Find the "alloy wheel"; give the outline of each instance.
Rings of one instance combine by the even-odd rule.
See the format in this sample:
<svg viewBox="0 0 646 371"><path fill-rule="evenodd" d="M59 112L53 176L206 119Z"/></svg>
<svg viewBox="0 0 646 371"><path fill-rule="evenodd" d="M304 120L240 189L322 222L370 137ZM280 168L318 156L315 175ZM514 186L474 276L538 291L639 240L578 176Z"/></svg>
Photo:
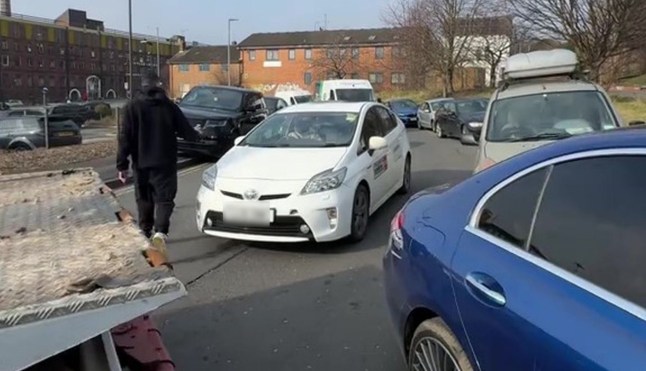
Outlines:
<svg viewBox="0 0 646 371"><path fill-rule="evenodd" d="M410 366L411 370L420 371L461 371L457 361L444 345L435 338L428 337L421 339L414 350L414 358Z"/></svg>

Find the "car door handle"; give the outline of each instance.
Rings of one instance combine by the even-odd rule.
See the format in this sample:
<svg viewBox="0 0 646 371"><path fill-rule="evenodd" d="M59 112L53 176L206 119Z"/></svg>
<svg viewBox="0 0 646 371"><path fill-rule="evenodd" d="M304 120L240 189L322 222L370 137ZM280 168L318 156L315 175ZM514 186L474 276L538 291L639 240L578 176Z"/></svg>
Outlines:
<svg viewBox="0 0 646 371"><path fill-rule="evenodd" d="M491 277L482 273L469 273L466 277L466 283L470 288L472 293L480 299L493 305L498 306L502 306L506 305L506 298L501 286Z"/></svg>

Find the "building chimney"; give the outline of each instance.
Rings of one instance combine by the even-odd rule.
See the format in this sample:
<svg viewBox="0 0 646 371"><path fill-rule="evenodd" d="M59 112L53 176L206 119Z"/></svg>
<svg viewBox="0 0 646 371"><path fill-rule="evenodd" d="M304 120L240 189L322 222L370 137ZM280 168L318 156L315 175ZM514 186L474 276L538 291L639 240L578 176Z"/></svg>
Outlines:
<svg viewBox="0 0 646 371"><path fill-rule="evenodd" d="M11 1L9 0L0 0L0 15L4 16L11 17Z"/></svg>

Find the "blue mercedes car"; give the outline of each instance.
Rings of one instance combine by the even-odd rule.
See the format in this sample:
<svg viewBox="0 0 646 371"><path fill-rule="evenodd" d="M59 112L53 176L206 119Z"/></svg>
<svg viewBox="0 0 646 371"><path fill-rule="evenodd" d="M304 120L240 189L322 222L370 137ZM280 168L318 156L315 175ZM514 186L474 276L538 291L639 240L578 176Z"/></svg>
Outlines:
<svg viewBox="0 0 646 371"><path fill-rule="evenodd" d="M409 99L396 99L387 102L386 104L398 117L402 121L406 127L418 127L418 105L413 101Z"/></svg>
<svg viewBox="0 0 646 371"><path fill-rule="evenodd" d="M383 259L387 302L410 370L646 370L646 128L621 128L602 133L582 135L543 146L506 160L454 186L446 185L419 193L412 197L392 221L389 245Z"/></svg>

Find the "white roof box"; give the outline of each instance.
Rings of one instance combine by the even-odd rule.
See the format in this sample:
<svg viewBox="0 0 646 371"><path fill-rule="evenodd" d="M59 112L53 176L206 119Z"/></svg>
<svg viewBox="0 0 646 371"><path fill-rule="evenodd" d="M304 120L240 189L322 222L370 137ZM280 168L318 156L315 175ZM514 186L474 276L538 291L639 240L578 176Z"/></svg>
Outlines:
<svg viewBox="0 0 646 371"><path fill-rule="evenodd" d="M547 51L538 51L518 54L511 56L507 59L504 74L505 79L522 79L552 76L569 74L575 71L578 61L575 53L566 49L556 49Z"/></svg>

